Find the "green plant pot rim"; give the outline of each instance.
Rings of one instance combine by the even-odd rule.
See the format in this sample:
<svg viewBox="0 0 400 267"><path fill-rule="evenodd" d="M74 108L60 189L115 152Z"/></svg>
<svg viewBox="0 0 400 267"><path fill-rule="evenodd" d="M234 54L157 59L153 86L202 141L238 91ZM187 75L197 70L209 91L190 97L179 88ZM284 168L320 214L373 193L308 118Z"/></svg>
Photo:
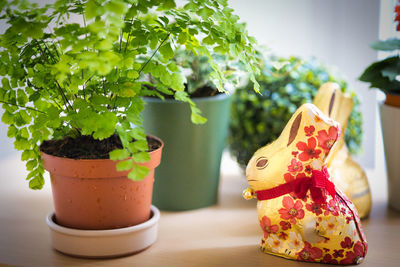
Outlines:
<svg viewBox="0 0 400 267"><path fill-rule="evenodd" d="M202 102L215 101L221 101L226 99L232 96L232 94L231 94L224 93L213 96L205 97L200 97L192 98L191 100L196 103ZM170 103L186 105L189 103L181 101L180 101L173 99L165 99L163 100L159 98L153 97L143 97L143 99L147 102L157 103L161 103L170 104Z"/></svg>

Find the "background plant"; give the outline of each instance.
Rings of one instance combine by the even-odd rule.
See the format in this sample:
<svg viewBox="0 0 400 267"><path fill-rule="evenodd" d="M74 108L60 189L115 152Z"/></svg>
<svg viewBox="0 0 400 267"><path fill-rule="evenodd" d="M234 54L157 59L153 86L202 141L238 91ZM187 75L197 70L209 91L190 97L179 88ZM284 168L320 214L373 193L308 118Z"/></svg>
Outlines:
<svg viewBox="0 0 400 267"><path fill-rule="evenodd" d="M59 0L43 7L20 0L10 2L0 0L1 17L10 26L0 37L0 74L2 78L0 90L0 101L5 111L1 120L9 125L7 136L15 139L14 148L23 151L21 158L26 164L30 188L40 189L44 183L39 147L44 140L59 139L66 137L90 136L94 139L101 140L116 134L120 137L123 147L110 153L112 159L122 161L117 164L118 170L130 170L129 177L135 180L144 179L149 169L136 164L149 160L147 143L140 114L144 107L143 96L166 92L174 95L175 99L191 103L192 121L196 123L206 122L184 89L184 74L172 59L176 48L181 46L197 55L205 56L213 70L210 74L217 82L217 88L222 91L226 76L212 58L212 53L227 54L240 59L250 74L257 91L259 85L254 81L258 70L254 62L253 45L256 41L248 36L244 24L238 22L238 18L228 6L226 0L189 0L183 8L178 8L173 0L158 1L154 0L91 0L87 1L69 0ZM144 74L150 74L157 79L153 91L147 87L148 83L142 79Z"/></svg>
<svg viewBox="0 0 400 267"><path fill-rule="evenodd" d="M185 91L192 97L213 96L222 92L216 87L219 81L214 79L212 75L213 69L208 63L208 59L206 56L196 55L191 51L182 49L178 49L175 53L173 60L181 68L186 78L185 87ZM228 55L213 54L214 62L218 64L226 79L223 85L224 90L233 91L233 88L238 85L245 76L242 64Z"/></svg>
<svg viewBox="0 0 400 267"><path fill-rule="evenodd" d="M354 92L349 91L347 83L343 80L332 74L333 73L314 59L307 61L295 57L285 58L278 58L274 56L269 56L264 61L265 66L263 71L257 78L261 88L261 94L254 93L251 89L251 85L248 84L238 89L233 96L233 103L231 109L231 116L230 131L228 139L229 148L233 156L237 159L238 163L244 167L257 149L275 140L281 133L288 120L300 105L307 102L311 102L317 91L322 84L329 81L336 82L341 86L342 91L350 93L354 101L354 106L353 111L350 117L345 136L346 143L351 153L359 152L362 139L362 117L359 108L359 101Z"/></svg>

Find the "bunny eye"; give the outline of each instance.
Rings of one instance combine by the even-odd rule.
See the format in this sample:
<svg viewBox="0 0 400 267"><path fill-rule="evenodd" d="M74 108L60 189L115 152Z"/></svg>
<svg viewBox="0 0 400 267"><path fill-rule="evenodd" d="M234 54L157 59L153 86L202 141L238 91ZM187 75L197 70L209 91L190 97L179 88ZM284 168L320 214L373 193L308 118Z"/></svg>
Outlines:
<svg viewBox="0 0 400 267"><path fill-rule="evenodd" d="M268 159L264 157L261 157L257 159L256 165L257 169L261 170L262 169L266 168L268 165Z"/></svg>

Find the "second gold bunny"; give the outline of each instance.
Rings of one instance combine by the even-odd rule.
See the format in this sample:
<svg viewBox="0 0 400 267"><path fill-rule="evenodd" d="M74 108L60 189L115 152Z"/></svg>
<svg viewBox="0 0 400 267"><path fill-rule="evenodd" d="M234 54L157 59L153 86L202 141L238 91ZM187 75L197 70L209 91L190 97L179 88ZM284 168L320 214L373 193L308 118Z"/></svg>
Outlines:
<svg viewBox="0 0 400 267"><path fill-rule="evenodd" d="M327 166L334 179L335 184L349 197L354 204L361 218L367 218L370 212L372 204L371 195L366 174L359 164L352 158L347 148L345 141L345 133L347 124L353 108L353 101L351 97L341 92L340 86L336 83L329 82L322 85L319 89L315 97L313 102L323 113L339 123L340 123L343 133L327 159Z"/></svg>

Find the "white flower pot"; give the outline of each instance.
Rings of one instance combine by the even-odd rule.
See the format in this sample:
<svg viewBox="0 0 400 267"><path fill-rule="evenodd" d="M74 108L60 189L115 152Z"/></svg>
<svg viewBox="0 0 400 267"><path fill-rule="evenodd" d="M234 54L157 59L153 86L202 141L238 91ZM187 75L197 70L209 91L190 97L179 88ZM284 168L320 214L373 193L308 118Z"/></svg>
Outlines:
<svg viewBox="0 0 400 267"><path fill-rule="evenodd" d="M389 205L395 209L400 211L400 108L387 105L381 102L380 107L380 112L385 154L388 179L388 197Z"/></svg>

